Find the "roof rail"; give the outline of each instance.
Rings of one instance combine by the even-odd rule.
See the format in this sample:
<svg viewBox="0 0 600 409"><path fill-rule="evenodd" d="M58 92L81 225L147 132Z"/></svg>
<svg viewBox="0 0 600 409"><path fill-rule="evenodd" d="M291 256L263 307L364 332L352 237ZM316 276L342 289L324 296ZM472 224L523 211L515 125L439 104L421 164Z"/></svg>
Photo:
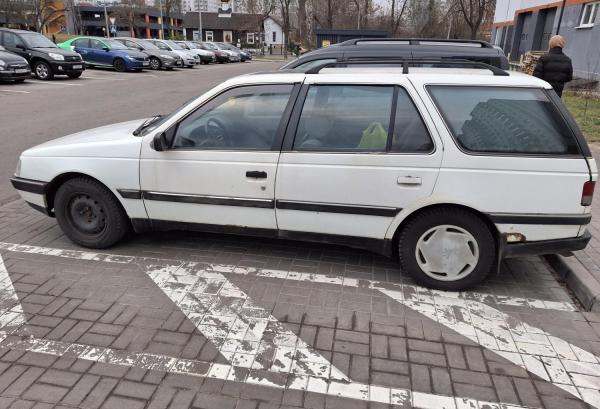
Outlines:
<svg viewBox="0 0 600 409"><path fill-rule="evenodd" d="M398 42L400 41L407 42L411 45L419 45L422 43L461 43L466 44L479 45L483 48L494 48L491 44L485 41L480 40L458 39L448 39L426 38L357 38L345 41L337 45L355 45L361 42Z"/></svg>
<svg viewBox="0 0 600 409"><path fill-rule="evenodd" d="M403 69L402 74L409 74L409 65L434 64L449 65L456 66L450 68L479 68L486 69L492 72L494 76L509 76L509 73L497 67L481 62L473 61L466 59L434 58L419 58L415 59L397 58L387 58L385 59L363 59L341 60L334 62L324 63L307 70L305 74L318 74L323 68L333 68L337 67L342 68L355 65L387 65L394 64L401 65Z"/></svg>

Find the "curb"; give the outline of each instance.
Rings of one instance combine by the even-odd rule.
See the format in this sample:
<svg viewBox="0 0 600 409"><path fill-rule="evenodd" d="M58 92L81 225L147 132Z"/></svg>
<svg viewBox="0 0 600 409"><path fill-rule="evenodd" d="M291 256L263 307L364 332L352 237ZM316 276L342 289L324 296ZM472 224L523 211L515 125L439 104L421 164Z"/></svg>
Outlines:
<svg viewBox="0 0 600 409"><path fill-rule="evenodd" d="M600 312L600 284L579 260L574 256L565 257L557 254L546 255L545 258L551 266L565 282L567 286L575 295L586 311Z"/></svg>

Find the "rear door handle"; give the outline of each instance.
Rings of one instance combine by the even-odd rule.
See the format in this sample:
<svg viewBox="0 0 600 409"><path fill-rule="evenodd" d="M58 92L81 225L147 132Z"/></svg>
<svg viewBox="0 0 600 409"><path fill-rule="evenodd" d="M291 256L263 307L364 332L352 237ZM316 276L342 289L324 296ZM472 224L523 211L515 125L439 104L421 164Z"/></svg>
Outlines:
<svg viewBox="0 0 600 409"><path fill-rule="evenodd" d="M422 183L422 178L417 176L402 176L398 177L397 182L400 185L421 185Z"/></svg>
<svg viewBox="0 0 600 409"><path fill-rule="evenodd" d="M266 179L267 177L267 173L264 171L247 171L246 173L246 177L251 178L262 179Z"/></svg>

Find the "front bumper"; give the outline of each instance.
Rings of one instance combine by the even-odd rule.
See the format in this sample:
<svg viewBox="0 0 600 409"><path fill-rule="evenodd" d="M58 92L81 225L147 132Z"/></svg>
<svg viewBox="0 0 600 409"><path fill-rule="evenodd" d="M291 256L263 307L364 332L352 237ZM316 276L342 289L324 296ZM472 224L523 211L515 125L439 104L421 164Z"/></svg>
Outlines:
<svg viewBox="0 0 600 409"><path fill-rule="evenodd" d="M11 183L25 201L33 208L49 216L54 216L50 208L49 210L46 198L46 191L48 184L47 182L40 181L22 178L16 176L10 179Z"/></svg>
<svg viewBox="0 0 600 409"><path fill-rule="evenodd" d="M544 255L548 254L563 253L585 249L592 236L587 230L582 236L568 238L527 242L517 243L513 243L507 244L504 240L501 246L501 258L508 258L524 256Z"/></svg>
<svg viewBox="0 0 600 409"><path fill-rule="evenodd" d="M14 70L8 70L4 71L0 71L0 81L4 81L23 80L31 77L31 70L27 70L26 72L20 72L18 73Z"/></svg>
<svg viewBox="0 0 600 409"><path fill-rule="evenodd" d="M165 67L174 67L181 66L181 60L180 60L161 58L161 62L164 68Z"/></svg>
<svg viewBox="0 0 600 409"><path fill-rule="evenodd" d="M85 70L85 65L84 61L75 62L57 61L49 61L54 74L64 74L77 73L81 72Z"/></svg>
<svg viewBox="0 0 600 409"><path fill-rule="evenodd" d="M127 69L142 69L149 68L149 60L139 61L141 60L133 60L125 59Z"/></svg>

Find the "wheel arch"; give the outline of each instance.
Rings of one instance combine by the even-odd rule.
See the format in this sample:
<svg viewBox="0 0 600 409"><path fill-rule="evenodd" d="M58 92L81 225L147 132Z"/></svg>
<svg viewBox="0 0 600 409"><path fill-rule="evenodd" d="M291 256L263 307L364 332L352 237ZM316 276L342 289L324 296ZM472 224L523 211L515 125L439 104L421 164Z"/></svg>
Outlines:
<svg viewBox="0 0 600 409"><path fill-rule="evenodd" d="M417 208L408 214L403 218L395 229L391 239L393 256L397 259L398 253L398 242L400 233L405 226L415 217L423 212L435 209L445 208L450 209L450 208L459 209L469 212L483 221L490 230L494 238L497 250L499 249L501 242L499 230L488 215L467 205L455 203L435 203Z"/></svg>

